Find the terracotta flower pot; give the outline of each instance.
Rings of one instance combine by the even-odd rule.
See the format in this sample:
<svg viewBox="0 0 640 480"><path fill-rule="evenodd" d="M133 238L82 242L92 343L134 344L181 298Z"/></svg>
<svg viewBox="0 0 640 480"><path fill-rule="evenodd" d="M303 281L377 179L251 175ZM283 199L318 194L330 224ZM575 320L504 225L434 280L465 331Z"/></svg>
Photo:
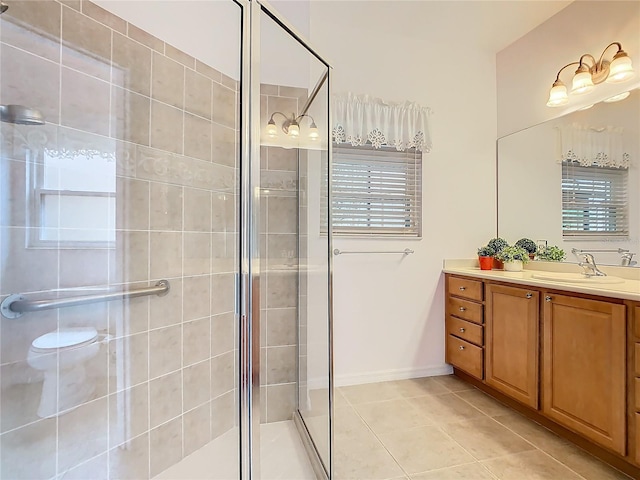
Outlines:
<svg viewBox="0 0 640 480"><path fill-rule="evenodd" d="M486 257L479 256L478 258L481 271L482 270L492 270L493 262L493 257Z"/></svg>
<svg viewBox="0 0 640 480"><path fill-rule="evenodd" d="M493 258L493 269L503 270L504 266L503 262L494 257Z"/></svg>

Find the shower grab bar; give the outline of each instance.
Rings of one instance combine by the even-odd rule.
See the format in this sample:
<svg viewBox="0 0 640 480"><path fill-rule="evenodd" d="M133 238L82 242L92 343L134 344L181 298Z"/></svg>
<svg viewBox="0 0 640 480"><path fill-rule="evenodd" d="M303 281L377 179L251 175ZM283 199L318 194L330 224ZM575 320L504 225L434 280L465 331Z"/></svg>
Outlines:
<svg viewBox="0 0 640 480"><path fill-rule="evenodd" d="M605 252L622 254L623 253L628 253L629 251L628 249L624 249L620 248L616 249L579 249L573 248L571 253L590 253L594 252L599 253Z"/></svg>
<svg viewBox="0 0 640 480"><path fill-rule="evenodd" d="M7 318L17 318L26 312L36 312L45 310L76 306L138 297L152 295L164 296L170 291L170 285L169 281L164 279L159 281L153 286L102 294L87 295L57 299L37 300L29 300L21 294L13 294L4 299L0 305L0 311L3 316Z"/></svg>
<svg viewBox="0 0 640 480"><path fill-rule="evenodd" d="M343 251L336 248L333 251L334 255L351 254L402 254L406 255L413 254L414 250L406 248L402 251Z"/></svg>

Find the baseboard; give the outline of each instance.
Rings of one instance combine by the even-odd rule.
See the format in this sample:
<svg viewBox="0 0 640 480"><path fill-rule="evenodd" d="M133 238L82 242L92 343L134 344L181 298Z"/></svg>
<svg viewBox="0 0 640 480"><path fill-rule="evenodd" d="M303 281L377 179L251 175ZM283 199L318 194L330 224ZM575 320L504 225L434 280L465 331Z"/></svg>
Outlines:
<svg viewBox="0 0 640 480"><path fill-rule="evenodd" d="M440 364L442 365L415 368L399 369L370 372L359 374L334 375L334 382L336 387L397 380L443 375L452 374L453 370L451 366L447 364Z"/></svg>

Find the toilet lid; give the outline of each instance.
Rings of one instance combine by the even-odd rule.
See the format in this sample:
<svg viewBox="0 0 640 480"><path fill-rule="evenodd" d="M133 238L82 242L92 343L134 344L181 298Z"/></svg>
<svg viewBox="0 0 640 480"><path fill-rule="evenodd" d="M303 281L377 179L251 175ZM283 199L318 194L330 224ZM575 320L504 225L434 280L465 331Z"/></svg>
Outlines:
<svg viewBox="0 0 640 480"><path fill-rule="evenodd" d="M94 341L98 335L96 329L91 327L79 327L77 328L68 328L48 333L37 338L32 342L32 346L39 350L47 350L77 346Z"/></svg>

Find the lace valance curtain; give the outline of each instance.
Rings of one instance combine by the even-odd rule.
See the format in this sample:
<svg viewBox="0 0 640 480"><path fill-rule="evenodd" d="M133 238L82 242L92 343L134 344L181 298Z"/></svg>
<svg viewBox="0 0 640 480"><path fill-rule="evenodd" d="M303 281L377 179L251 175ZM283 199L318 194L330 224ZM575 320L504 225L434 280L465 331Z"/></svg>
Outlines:
<svg viewBox="0 0 640 480"><path fill-rule="evenodd" d="M617 168L629 168L630 162L630 154L625 150L624 141L624 128L611 126L603 127L596 127L573 123L558 126L557 127L559 134L559 152L558 163L565 162L575 162L582 166L591 166Z"/></svg>
<svg viewBox="0 0 640 480"><path fill-rule="evenodd" d="M385 146L394 147L398 151L403 151L409 148L414 148L418 151L429 152L432 145L428 127L428 116L432 113L430 109L408 101L400 104L394 104L366 95L349 94L334 96L332 100L333 127L332 134L333 141L337 144L347 143L353 146L359 146L370 144L377 149Z"/></svg>

